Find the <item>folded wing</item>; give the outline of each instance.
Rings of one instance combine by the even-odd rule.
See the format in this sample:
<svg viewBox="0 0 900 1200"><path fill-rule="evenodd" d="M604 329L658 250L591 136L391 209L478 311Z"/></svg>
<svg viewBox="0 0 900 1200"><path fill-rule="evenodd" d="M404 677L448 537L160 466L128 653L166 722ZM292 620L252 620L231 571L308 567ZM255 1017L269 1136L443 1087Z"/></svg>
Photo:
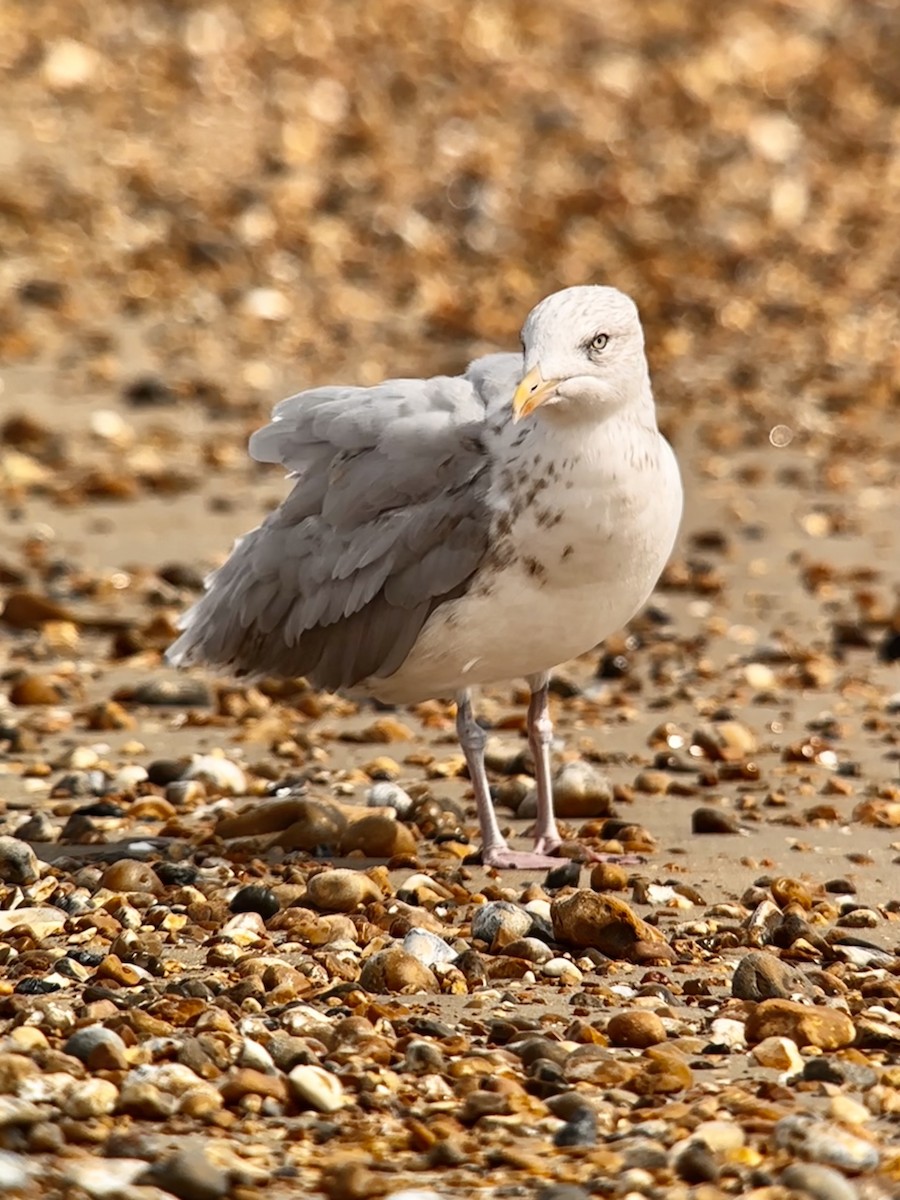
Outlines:
<svg viewBox="0 0 900 1200"><path fill-rule="evenodd" d="M371 676L390 676L406 658L432 610L462 592L487 552L491 516L485 504L491 466L481 438L486 417L484 389L475 364L468 377L393 380L372 388L320 388L296 395L276 406L271 423L251 437L250 452L257 461L283 464L296 482L280 507L236 544L228 561L209 579L205 596L182 619L182 635L168 653L172 663L202 662L247 675L305 675L322 688L350 687Z"/></svg>

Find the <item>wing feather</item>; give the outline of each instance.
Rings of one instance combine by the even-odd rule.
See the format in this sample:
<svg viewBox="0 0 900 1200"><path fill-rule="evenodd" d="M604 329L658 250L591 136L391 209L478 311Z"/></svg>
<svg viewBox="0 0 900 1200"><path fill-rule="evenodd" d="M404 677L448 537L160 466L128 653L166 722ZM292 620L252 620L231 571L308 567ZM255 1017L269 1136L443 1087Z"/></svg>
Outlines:
<svg viewBox="0 0 900 1200"><path fill-rule="evenodd" d="M307 675L316 685L335 688L394 673L407 657L431 611L462 592L488 551L491 515L487 504L491 465L481 439L488 408L496 406L496 370L513 381L522 361L512 354L487 371L477 361L465 376L418 380L396 379L371 388L345 387L317 388L286 399L275 407L272 423L251 435L249 452L256 461L282 464L295 480L291 492L263 524L237 542L227 562L209 579L205 596L182 618L182 635L168 654L173 663L204 662L248 675ZM508 402L512 388L500 387Z"/></svg>

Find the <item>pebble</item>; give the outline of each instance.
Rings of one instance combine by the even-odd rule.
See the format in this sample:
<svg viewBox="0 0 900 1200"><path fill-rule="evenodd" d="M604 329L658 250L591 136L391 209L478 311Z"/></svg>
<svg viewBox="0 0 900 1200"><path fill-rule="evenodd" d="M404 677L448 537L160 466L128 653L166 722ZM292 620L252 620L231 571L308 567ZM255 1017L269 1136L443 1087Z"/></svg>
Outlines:
<svg viewBox="0 0 900 1200"><path fill-rule="evenodd" d="M117 1087L109 1080L96 1078L77 1082L63 1099L62 1110L68 1116L76 1120L84 1120L102 1116L112 1113L117 1105L119 1094Z"/></svg>
<svg viewBox="0 0 900 1200"><path fill-rule="evenodd" d="M528 935L532 928L533 918L522 906L506 901L490 901L476 910L471 923L472 937L493 946L499 936L509 941Z"/></svg>
<svg viewBox="0 0 900 1200"><path fill-rule="evenodd" d="M6 934L19 927L26 929L38 940L63 932L66 922L66 913L56 908L45 906L26 906L9 910L0 910L0 934Z"/></svg>
<svg viewBox="0 0 900 1200"><path fill-rule="evenodd" d="M375 953L365 960L359 978L359 985L370 993L411 994L439 991L437 979L433 972L417 958L398 947L393 947Z"/></svg>
<svg viewBox="0 0 900 1200"><path fill-rule="evenodd" d="M345 1105L346 1099L341 1081L334 1075L320 1067L311 1065L298 1065L292 1069L288 1075L288 1084L293 1094L302 1105L323 1113L335 1113Z"/></svg>
<svg viewBox="0 0 900 1200"><path fill-rule="evenodd" d="M780 1177L780 1181L784 1186L813 1200L858 1200L858 1192L854 1185L835 1169L816 1163L795 1163L785 1168Z"/></svg>
<svg viewBox="0 0 900 1200"><path fill-rule="evenodd" d="M6 1150L0 1150L0 1191L14 1193L19 1189L24 1189L27 1181L34 1177L34 1164L30 1160L19 1154Z"/></svg>
<svg viewBox="0 0 900 1200"><path fill-rule="evenodd" d="M349 824L341 837L340 848L341 855L350 855L358 852L366 858L388 859L398 856L411 856L415 854L417 845L415 837L410 827L393 817L375 813L358 819Z"/></svg>
<svg viewBox="0 0 900 1200"><path fill-rule="evenodd" d="M740 960L732 977L732 995L742 1000L757 1001L773 998L787 999L796 994L808 994L813 990L803 972L779 959L775 955L765 951L752 951Z"/></svg>
<svg viewBox="0 0 900 1200"><path fill-rule="evenodd" d="M641 1049L664 1042L667 1036L665 1028L658 1015L648 1010L635 1010L616 1014L607 1023L606 1032L611 1045Z"/></svg>
<svg viewBox="0 0 900 1200"><path fill-rule="evenodd" d="M212 702L209 686L201 680L180 677L173 679L156 679L143 681L134 688L132 699L136 703L155 706L192 707L208 707Z"/></svg>
<svg viewBox="0 0 900 1200"><path fill-rule="evenodd" d="M101 886L117 892L130 893L145 893L157 896L162 895L165 889L157 874L149 864L137 860L125 858L113 863L105 870L101 879Z"/></svg>
<svg viewBox="0 0 900 1200"><path fill-rule="evenodd" d="M576 1112L571 1119L561 1126L554 1135L553 1140L555 1147L591 1146L597 1144L598 1126L596 1112L587 1105Z"/></svg>
<svg viewBox="0 0 900 1200"><path fill-rule="evenodd" d="M427 930L419 928L412 928L403 938L402 949L428 968L436 963L451 962L457 957L457 952L441 938Z"/></svg>
<svg viewBox="0 0 900 1200"><path fill-rule="evenodd" d="M603 862L597 864L592 868L590 876L590 885L593 890L598 892L619 891L625 891L628 886L629 875L626 868L616 863Z"/></svg>
<svg viewBox="0 0 900 1200"><path fill-rule="evenodd" d="M612 812L613 789L609 779L589 763L577 760L563 765L554 777L553 785L554 806L559 817L579 819L610 816Z"/></svg>
<svg viewBox="0 0 900 1200"><path fill-rule="evenodd" d="M705 806L701 806L694 810L691 817L691 832L697 835L716 834L737 834L741 832L739 824L734 814L721 809Z"/></svg>
<svg viewBox="0 0 900 1200"><path fill-rule="evenodd" d="M772 1140L776 1146L811 1162L831 1167L853 1174L876 1170L880 1160L879 1150L875 1145L850 1133L838 1125L818 1120L810 1114L798 1113L783 1118L775 1123Z"/></svg>
<svg viewBox="0 0 900 1200"><path fill-rule="evenodd" d="M193 1145L173 1155L154 1163L137 1182L144 1185L152 1184L181 1200L217 1200L228 1195L231 1186L228 1173L212 1162L203 1148L197 1145Z"/></svg>
<svg viewBox="0 0 900 1200"><path fill-rule="evenodd" d="M762 1066L773 1069L793 1075L803 1071L803 1059L795 1042L789 1038L780 1036L768 1036L753 1046L752 1051L753 1058Z"/></svg>
<svg viewBox="0 0 900 1200"><path fill-rule="evenodd" d="M63 1047L64 1053L78 1059L93 1070L122 1070L126 1064L126 1045L118 1033L101 1025L91 1025L79 1029L70 1035Z"/></svg>
<svg viewBox="0 0 900 1200"><path fill-rule="evenodd" d="M320 872L309 879L307 885L307 896L310 904L323 912L349 913L357 909L360 905L374 902L382 898L381 890L370 877L350 869L340 868Z"/></svg>
<svg viewBox="0 0 900 1200"><path fill-rule="evenodd" d="M263 920L267 920L278 912L281 907L280 901L271 889L260 885L248 885L239 889L232 898L229 905L231 912L235 914L249 912L258 914Z"/></svg>
<svg viewBox="0 0 900 1200"><path fill-rule="evenodd" d="M414 805L414 801L406 791L395 783L387 781L378 781L369 788L366 794L366 803L373 807L390 807L396 811L398 818L404 820L411 815Z"/></svg>
<svg viewBox="0 0 900 1200"><path fill-rule="evenodd" d="M96 1200L107 1200L120 1196L127 1197L131 1187L147 1169L147 1162L141 1158L109 1157L90 1157L74 1159L68 1159L64 1168L64 1179L69 1186L78 1189Z"/></svg>
<svg viewBox="0 0 900 1200"><path fill-rule="evenodd" d="M592 947L611 958L632 961L667 960L672 956L663 934L636 915L626 902L618 898L584 889L580 889L569 896L553 901L551 911L554 936L561 941L583 948Z"/></svg>
<svg viewBox="0 0 900 1200"><path fill-rule="evenodd" d="M565 983L577 985L583 982L583 973L571 960L561 957L552 957L541 964L541 973L544 977L559 979Z"/></svg>
<svg viewBox="0 0 900 1200"><path fill-rule="evenodd" d="M0 836L0 880L7 883L19 885L27 885L36 882L40 877L40 864L34 851L27 843L11 836Z"/></svg>
<svg viewBox="0 0 900 1200"><path fill-rule="evenodd" d="M720 1174L719 1168L714 1156L706 1143L697 1139L692 1139L681 1153L675 1159L675 1169L680 1178L692 1185L717 1182Z"/></svg>
<svg viewBox="0 0 900 1200"><path fill-rule="evenodd" d="M822 1006L813 1006L787 1000L773 999L758 1003L748 1017L745 1026L745 1036L748 1043L754 1045L770 1037L789 1037L798 1047L810 1046L825 1050L832 1050L851 1045L855 1038L855 1029L852 1019L841 1010Z"/></svg>
<svg viewBox="0 0 900 1200"><path fill-rule="evenodd" d="M194 755L190 764L182 774L182 779L202 781L216 795L245 795L247 790L247 779L245 773L240 766L228 759L213 755Z"/></svg>

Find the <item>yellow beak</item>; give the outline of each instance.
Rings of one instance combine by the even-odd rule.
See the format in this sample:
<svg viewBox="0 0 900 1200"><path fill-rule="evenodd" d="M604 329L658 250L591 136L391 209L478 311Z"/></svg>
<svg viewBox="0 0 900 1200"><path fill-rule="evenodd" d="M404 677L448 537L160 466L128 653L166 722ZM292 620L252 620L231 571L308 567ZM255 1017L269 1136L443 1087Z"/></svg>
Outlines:
<svg viewBox="0 0 900 1200"><path fill-rule="evenodd" d="M535 366L523 378L516 389L512 403L514 421L516 422L528 416L542 403L550 397L558 386L559 380L544 380L539 367Z"/></svg>

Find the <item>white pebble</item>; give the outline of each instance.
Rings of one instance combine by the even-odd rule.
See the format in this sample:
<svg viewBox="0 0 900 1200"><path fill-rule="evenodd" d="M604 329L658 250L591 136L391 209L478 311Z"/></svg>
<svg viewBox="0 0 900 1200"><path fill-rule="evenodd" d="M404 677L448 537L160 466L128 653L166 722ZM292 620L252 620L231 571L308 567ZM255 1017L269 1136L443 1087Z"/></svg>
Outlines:
<svg viewBox="0 0 900 1200"><path fill-rule="evenodd" d="M560 957L550 959L542 964L541 969L542 974L551 978L557 978L569 983L580 984L583 980L583 973L574 963L567 959Z"/></svg>
<svg viewBox="0 0 900 1200"><path fill-rule="evenodd" d="M756 1060L761 1066L792 1074L798 1073L803 1070L803 1059L799 1052L798 1046L792 1039L782 1036L771 1036L764 1039L753 1047L751 1053Z"/></svg>
<svg viewBox="0 0 900 1200"><path fill-rule="evenodd" d="M200 780L221 794L242 795L246 793L247 783L245 774L240 766L228 759L214 755L195 755L191 764L185 772L183 778Z"/></svg>
<svg viewBox="0 0 900 1200"><path fill-rule="evenodd" d="M321 1067L310 1065L299 1065L288 1074L288 1082L298 1099L304 1102L317 1111L325 1113L333 1113L342 1108L345 1102L343 1086L338 1078Z"/></svg>
<svg viewBox="0 0 900 1200"><path fill-rule="evenodd" d="M716 1045L723 1045L733 1049L745 1047L745 1027L743 1022L733 1018L722 1017L714 1020L711 1024L709 1032L710 1042Z"/></svg>
<svg viewBox="0 0 900 1200"><path fill-rule="evenodd" d="M428 967L438 963L449 963L457 957L456 951L441 938L435 934L422 928L414 927L408 931L403 940L402 949L414 957Z"/></svg>
<svg viewBox="0 0 900 1200"><path fill-rule="evenodd" d="M414 802L408 793L402 788L392 782L380 781L373 784L368 790L366 794L367 805L371 807L388 807L394 809L400 818L404 819L411 812Z"/></svg>

